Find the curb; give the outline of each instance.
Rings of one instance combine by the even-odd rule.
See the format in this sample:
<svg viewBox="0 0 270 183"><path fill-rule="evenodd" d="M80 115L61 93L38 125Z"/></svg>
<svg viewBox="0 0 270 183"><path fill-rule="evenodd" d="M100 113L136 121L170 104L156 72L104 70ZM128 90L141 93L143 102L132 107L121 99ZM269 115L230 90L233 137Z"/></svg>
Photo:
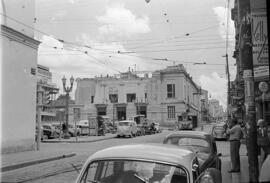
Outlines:
<svg viewBox="0 0 270 183"><path fill-rule="evenodd" d="M100 139L88 140L84 140L82 141L78 140L78 141L74 140L70 141L72 140L67 141L69 140L60 140L46 141L42 141L42 143L85 143L94 142L106 140L116 138L116 136L112 136L114 137L109 137Z"/></svg>
<svg viewBox="0 0 270 183"><path fill-rule="evenodd" d="M35 160L30 161L16 164L4 166L5 167L1 167L0 171L3 172L9 171L25 167L33 165L47 162L61 159L72 157L76 155L76 153L69 153L71 154L66 154L59 156L58 156L47 158Z"/></svg>

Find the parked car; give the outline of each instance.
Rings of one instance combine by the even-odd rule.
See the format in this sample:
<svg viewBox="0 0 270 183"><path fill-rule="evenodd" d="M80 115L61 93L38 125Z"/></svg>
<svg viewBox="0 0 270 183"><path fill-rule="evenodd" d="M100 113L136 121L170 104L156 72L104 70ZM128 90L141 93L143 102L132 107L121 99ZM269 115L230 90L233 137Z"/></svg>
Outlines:
<svg viewBox="0 0 270 183"><path fill-rule="evenodd" d="M153 129L150 127L152 126L147 123L143 123L142 125L144 129L146 135L150 135L154 133Z"/></svg>
<svg viewBox="0 0 270 183"><path fill-rule="evenodd" d="M223 140L227 140L228 137L226 133L226 124L224 123L220 123L215 125L214 125L212 129L212 136L216 139Z"/></svg>
<svg viewBox="0 0 270 183"><path fill-rule="evenodd" d="M145 135L145 130L142 125L138 124L137 127L137 136L141 136Z"/></svg>
<svg viewBox="0 0 270 183"><path fill-rule="evenodd" d="M71 137L80 136L80 129L79 128L74 125L76 124L69 124L68 127L69 125L68 130Z"/></svg>
<svg viewBox="0 0 270 183"><path fill-rule="evenodd" d="M56 128L53 124L42 124L43 132L43 136L46 136L46 138L58 138L60 135L60 130Z"/></svg>
<svg viewBox="0 0 270 183"><path fill-rule="evenodd" d="M117 131L117 137L124 136L135 137L137 133L137 125L135 121L127 120L122 120L124 121L120 121L118 122Z"/></svg>
<svg viewBox="0 0 270 183"><path fill-rule="evenodd" d="M161 133L161 131L160 124L156 122L154 124L155 133Z"/></svg>
<svg viewBox="0 0 270 183"><path fill-rule="evenodd" d="M193 152L189 150L178 148L172 145L156 144L134 144L132 145L115 146L97 152L88 158L81 170L77 178L76 183L84 183L88 182L95 183L154 183L158 182L161 183L204 183L208 182L217 183L221 183L221 174L219 170L213 168L209 168L202 172L199 171L197 158Z"/></svg>
<svg viewBox="0 0 270 183"><path fill-rule="evenodd" d="M177 146L181 148L182 149L187 149L192 151L196 154L197 158L198 158L200 171L204 171L208 168L215 168L221 171L221 158L220 160L221 153L217 153L217 150L216 143L213 137L209 134L204 132L198 131L176 131L166 136L163 142L165 144L172 144Z"/></svg>

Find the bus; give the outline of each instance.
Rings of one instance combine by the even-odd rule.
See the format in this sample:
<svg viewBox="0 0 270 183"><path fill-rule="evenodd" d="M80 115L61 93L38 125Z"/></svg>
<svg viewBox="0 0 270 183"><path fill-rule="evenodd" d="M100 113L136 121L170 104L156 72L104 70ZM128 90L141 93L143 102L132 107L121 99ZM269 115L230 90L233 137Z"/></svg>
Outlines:
<svg viewBox="0 0 270 183"><path fill-rule="evenodd" d="M178 116L178 121L176 123L176 128L179 130L193 130L194 126L195 128L194 121L195 116L192 115L186 112L183 112L185 113L181 113L183 114Z"/></svg>

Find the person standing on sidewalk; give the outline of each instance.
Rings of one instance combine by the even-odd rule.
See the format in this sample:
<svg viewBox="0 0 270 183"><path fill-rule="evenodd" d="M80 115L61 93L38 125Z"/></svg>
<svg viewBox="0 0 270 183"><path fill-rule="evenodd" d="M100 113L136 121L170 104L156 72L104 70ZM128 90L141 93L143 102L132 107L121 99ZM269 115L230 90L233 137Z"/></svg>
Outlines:
<svg viewBox="0 0 270 183"><path fill-rule="evenodd" d="M264 161L269 154L270 152L270 142L267 131L267 128L263 119L259 119L257 125L258 126L257 133L257 142L259 149L260 154L262 155L262 149L263 151L262 162Z"/></svg>
<svg viewBox="0 0 270 183"><path fill-rule="evenodd" d="M230 147L231 162L232 166L231 165L231 170L227 171L230 173L236 172L240 172L240 156L239 154L240 144L241 146L240 141L242 137L242 131L241 127L238 123L237 119L235 118L233 118L231 124L231 128L227 129L226 133L229 135Z"/></svg>

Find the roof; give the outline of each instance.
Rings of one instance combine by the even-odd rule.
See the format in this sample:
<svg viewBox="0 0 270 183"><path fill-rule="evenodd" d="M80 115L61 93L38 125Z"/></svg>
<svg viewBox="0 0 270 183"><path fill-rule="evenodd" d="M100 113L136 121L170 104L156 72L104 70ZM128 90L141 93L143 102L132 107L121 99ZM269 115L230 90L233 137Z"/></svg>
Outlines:
<svg viewBox="0 0 270 183"><path fill-rule="evenodd" d="M116 146L99 151L94 154L88 158L87 163L87 165L90 161L100 159L119 159L117 158L126 159L137 159L164 162L174 164L182 165L186 167L190 167L190 164L192 160L193 160L195 155L192 151L179 148L176 146L168 144L161 144L147 143L145 144L140 144L126 145Z"/></svg>
<svg viewBox="0 0 270 183"><path fill-rule="evenodd" d="M126 122L136 122L132 120L121 120L123 121L118 121L119 123Z"/></svg>
<svg viewBox="0 0 270 183"><path fill-rule="evenodd" d="M184 131L179 131L173 132L169 134L165 137L166 139L170 137L178 137L182 136L187 137L202 138L206 138L212 135L209 135L211 134L202 131L198 131L186 130L182 130Z"/></svg>

